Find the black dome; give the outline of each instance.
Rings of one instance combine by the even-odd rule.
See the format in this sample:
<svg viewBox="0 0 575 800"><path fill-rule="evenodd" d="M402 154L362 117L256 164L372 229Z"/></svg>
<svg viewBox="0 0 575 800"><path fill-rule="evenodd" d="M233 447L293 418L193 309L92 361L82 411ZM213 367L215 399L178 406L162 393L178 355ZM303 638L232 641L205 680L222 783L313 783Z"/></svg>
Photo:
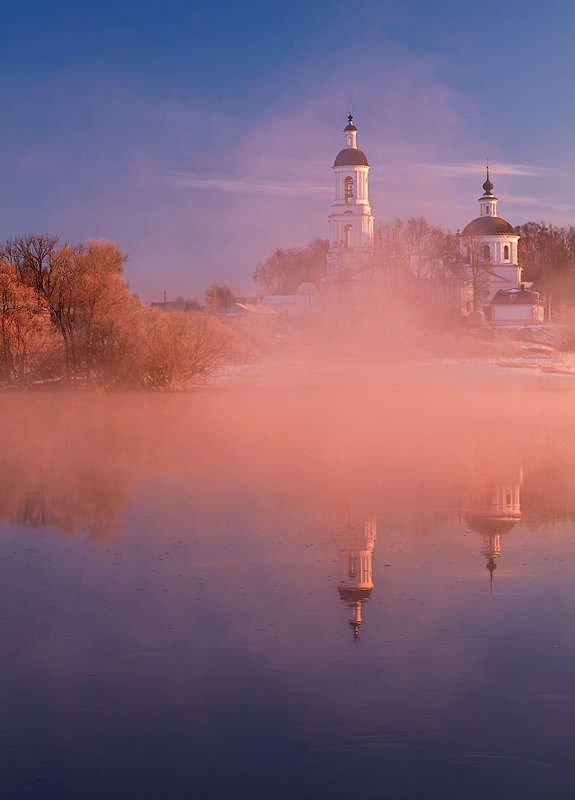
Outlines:
<svg viewBox="0 0 575 800"><path fill-rule="evenodd" d="M371 597L372 589L370 588L348 587L350 588L342 587L338 587L340 599L346 602L352 603L360 601L361 602L366 602Z"/></svg>
<svg viewBox="0 0 575 800"><path fill-rule="evenodd" d="M334 167L345 166L369 166L365 154L360 150L356 148L347 148L339 152L334 163Z"/></svg>
<svg viewBox="0 0 575 800"><path fill-rule="evenodd" d="M344 128L344 132L350 132L355 131L356 133L358 129L356 127L353 123L353 117L351 113L351 111L348 116L348 125Z"/></svg>
<svg viewBox="0 0 575 800"><path fill-rule="evenodd" d="M475 219L468 223L462 232L463 236L499 235L504 234L517 235L515 230L507 221L500 217L492 216L483 216Z"/></svg>
<svg viewBox="0 0 575 800"><path fill-rule="evenodd" d="M504 517L490 516L479 513L468 513L463 516L467 523L472 530L478 533L490 535L502 535L509 532L515 525L519 521L519 517Z"/></svg>

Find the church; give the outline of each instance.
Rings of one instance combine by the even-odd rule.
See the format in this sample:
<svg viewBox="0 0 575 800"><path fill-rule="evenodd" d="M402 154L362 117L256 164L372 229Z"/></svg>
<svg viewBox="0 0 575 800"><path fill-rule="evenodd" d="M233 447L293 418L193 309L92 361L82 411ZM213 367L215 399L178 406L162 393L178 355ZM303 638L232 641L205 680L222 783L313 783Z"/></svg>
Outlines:
<svg viewBox="0 0 575 800"><path fill-rule="evenodd" d="M374 220L369 203L368 192L369 165L366 156L357 146L357 136L358 130L354 124L351 111L348 116L348 123L344 130L346 146L336 156L333 168L335 179L335 197L329 217L330 245L332 251L339 250L343 253L369 251L373 243L374 229Z"/></svg>
<svg viewBox="0 0 575 800"><path fill-rule="evenodd" d="M539 297L522 279L522 269L518 262L518 235L510 223L497 214L498 199L495 195L487 166L487 178L483 185L484 194L478 199L480 213L458 233L459 261L457 272L450 277L461 296L466 292L466 301L459 303L462 315L474 314L473 319L495 325L522 325L537 324L544 321L544 309ZM378 267L374 258L374 219L369 201L369 163L365 153L357 147L357 129L351 111L344 131L345 147L337 154L332 168L335 180L335 192L329 215L329 250L327 274L321 286L321 305L328 308L365 308L377 297ZM425 280L425 269L416 275L417 280Z"/></svg>
<svg viewBox="0 0 575 800"><path fill-rule="evenodd" d="M519 236L509 222L498 215L497 209L498 199L493 193L494 186L490 179L489 170L487 165L487 177L482 187L485 192L478 199L480 215L466 225L461 233L463 253L463 268L467 271L473 286L475 310L485 315L486 321L496 325L514 325L536 324L544 321L544 308L540 301L539 293L533 291L523 282L522 269L518 262L518 246Z"/></svg>
<svg viewBox="0 0 575 800"><path fill-rule="evenodd" d="M327 274L321 286L321 303L324 308L362 308L368 305L372 296L373 270L374 220L369 202L369 174L370 168L366 155L357 145L358 131L350 111L347 125L344 129L345 147L337 154L332 168L335 179L335 195L329 216L329 238L330 248L328 256Z"/></svg>

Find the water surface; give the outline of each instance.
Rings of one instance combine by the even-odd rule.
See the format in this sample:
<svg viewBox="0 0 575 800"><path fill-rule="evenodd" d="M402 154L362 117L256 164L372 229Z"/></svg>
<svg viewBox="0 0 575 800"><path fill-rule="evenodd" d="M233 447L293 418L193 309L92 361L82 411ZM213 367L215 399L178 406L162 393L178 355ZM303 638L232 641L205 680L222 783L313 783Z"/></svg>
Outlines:
<svg viewBox="0 0 575 800"><path fill-rule="evenodd" d="M348 798L352 793L367 798L570 798L574 795L575 641L575 388L568 377L460 366L456 369L307 373L303 379L219 385L170 396L15 393L0 397L0 461L2 678L0 787L5 798L159 798Z"/></svg>

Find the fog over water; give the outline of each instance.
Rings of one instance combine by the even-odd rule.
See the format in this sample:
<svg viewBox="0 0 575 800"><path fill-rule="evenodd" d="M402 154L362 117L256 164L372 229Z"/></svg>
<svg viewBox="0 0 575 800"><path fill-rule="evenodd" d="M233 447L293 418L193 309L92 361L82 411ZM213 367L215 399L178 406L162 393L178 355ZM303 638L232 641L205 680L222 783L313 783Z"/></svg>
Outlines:
<svg viewBox="0 0 575 800"><path fill-rule="evenodd" d="M575 435L573 378L468 361L386 367L326 362L273 365L175 395L5 392L0 397L1 612L4 674L0 734L0 785L6 797L221 798L247 792L254 798L367 797L572 797L575 783L572 761L575 640Z"/></svg>

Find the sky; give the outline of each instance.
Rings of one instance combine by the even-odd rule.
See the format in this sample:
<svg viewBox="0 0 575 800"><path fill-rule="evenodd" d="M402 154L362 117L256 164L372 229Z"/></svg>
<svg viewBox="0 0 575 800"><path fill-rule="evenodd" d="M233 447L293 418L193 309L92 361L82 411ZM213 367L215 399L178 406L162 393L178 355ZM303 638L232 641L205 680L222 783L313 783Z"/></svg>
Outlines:
<svg viewBox="0 0 575 800"><path fill-rule="evenodd" d="M179 296L202 299L210 283L227 283L236 294L254 293L253 268L277 247L303 246L317 236L327 237L327 219L333 191L332 161L344 144L343 130L350 107L359 130L358 143L370 162L370 198L376 224L418 216L453 231L475 218L488 158L501 216L515 225L531 220L575 225L575 5L565 0L457 3L450 0L315 0L185 3L172 0L103 0L96 4L5 0L0 16L4 33L0 57L0 95L3 112L0 128L0 240L28 233L55 234L72 244L94 238L115 241L128 256L125 272L132 290L146 301Z"/></svg>

